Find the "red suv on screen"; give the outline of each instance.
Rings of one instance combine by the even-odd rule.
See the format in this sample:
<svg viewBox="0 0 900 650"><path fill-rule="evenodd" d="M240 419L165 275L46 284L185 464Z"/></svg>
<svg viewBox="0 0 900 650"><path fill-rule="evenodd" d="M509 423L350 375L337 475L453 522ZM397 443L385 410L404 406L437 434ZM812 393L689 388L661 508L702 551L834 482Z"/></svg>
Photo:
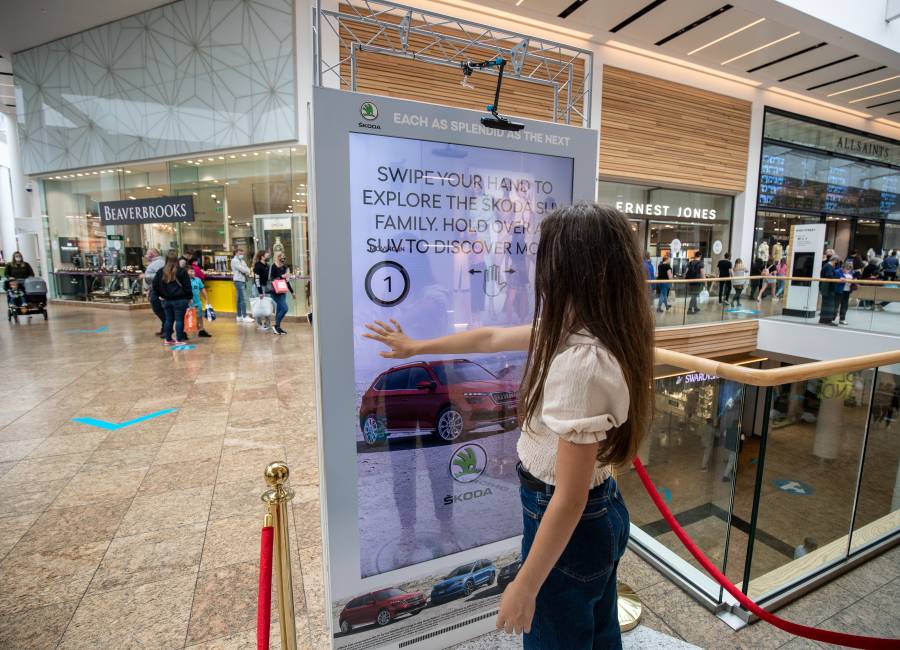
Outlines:
<svg viewBox="0 0 900 650"><path fill-rule="evenodd" d="M467 431L489 425L500 425L505 431L517 427L518 383L500 379L479 364L465 359L412 363L392 368L379 375L363 395L359 412L360 424L366 442L372 446L386 439L389 434L401 431L432 431L441 442L453 442Z"/></svg>
<svg viewBox="0 0 900 650"><path fill-rule="evenodd" d="M420 592L409 593L395 587L391 587L377 591L355 598L348 602L339 615L339 623L342 633L348 633L355 627L374 623L380 626L384 626L400 616L417 614L426 607L427 600L424 594Z"/></svg>

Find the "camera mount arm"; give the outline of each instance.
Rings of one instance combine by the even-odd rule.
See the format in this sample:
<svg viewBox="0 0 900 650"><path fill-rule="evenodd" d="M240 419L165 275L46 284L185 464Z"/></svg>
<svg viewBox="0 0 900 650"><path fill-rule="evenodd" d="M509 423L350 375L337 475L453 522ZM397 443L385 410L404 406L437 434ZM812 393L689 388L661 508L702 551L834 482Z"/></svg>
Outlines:
<svg viewBox="0 0 900 650"><path fill-rule="evenodd" d="M498 56L496 58L480 62L466 61L460 64L464 75L464 80L467 80L474 70L480 70L494 68L498 69L497 85L495 91L494 102L485 107L496 119L501 119L498 113L501 87L502 83L504 69L507 62L503 57Z"/></svg>

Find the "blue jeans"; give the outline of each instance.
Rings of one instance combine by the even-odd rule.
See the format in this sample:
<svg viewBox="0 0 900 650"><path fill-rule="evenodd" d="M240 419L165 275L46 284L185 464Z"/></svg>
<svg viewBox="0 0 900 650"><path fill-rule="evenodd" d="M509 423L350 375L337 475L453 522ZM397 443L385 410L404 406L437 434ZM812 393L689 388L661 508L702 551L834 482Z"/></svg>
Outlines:
<svg viewBox="0 0 900 650"><path fill-rule="evenodd" d="M180 342L186 340L184 329L184 317L190 301L184 298L182 299L167 299L163 301L163 307L165 314L165 319L163 327L164 338L168 341L172 341L173 325L176 336L176 340Z"/></svg>
<svg viewBox="0 0 900 650"><path fill-rule="evenodd" d="M659 284L658 287L659 296L658 301L658 310L662 311L663 309L668 307L668 296L670 291L671 285L667 284Z"/></svg>
<svg viewBox="0 0 900 650"><path fill-rule="evenodd" d="M538 593L535 612L530 633L524 635L524 650L615 650L623 648L617 613L616 574L618 563L627 546L630 518L614 479L610 478L590 492L587 504L567 546ZM524 532L522 542L522 560L526 560L540 523L552 496L552 485L543 492L519 488L523 509Z"/></svg>
<svg viewBox="0 0 900 650"><path fill-rule="evenodd" d="M236 293L236 317L246 317L247 315L245 288L245 282L241 281L234 281Z"/></svg>
<svg viewBox="0 0 900 650"><path fill-rule="evenodd" d="M273 292L271 295L274 300L276 305L275 324L275 328L280 328L282 320L289 310L287 302L287 294L278 294Z"/></svg>

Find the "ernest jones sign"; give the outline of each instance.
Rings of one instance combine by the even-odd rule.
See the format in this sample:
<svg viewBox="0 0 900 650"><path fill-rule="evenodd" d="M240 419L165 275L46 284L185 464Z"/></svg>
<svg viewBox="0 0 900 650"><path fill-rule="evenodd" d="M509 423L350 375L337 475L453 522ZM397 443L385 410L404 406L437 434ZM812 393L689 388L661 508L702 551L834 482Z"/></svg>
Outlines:
<svg viewBox="0 0 900 650"><path fill-rule="evenodd" d="M101 225L126 225L150 223L194 222L193 196L173 196L148 199L142 199L102 202L99 205Z"/></svg>

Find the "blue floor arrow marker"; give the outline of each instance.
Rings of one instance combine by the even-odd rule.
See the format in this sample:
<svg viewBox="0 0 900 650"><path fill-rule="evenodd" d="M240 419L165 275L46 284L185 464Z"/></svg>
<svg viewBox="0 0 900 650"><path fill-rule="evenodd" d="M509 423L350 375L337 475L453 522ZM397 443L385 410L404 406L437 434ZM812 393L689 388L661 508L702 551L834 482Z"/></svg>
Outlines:
<svg viewBox="0 0 900 650"><path fill-rule="evenodd" d="M171 348L174 351L186 351L195 349L197 345L189 344L183 344L179 345L176 345Z"/></svg>
<svg viewBox="0 0 900 650"><path fill-rule="evenodd" d="M119 423L110 422L103 420L92 418L73 418L72 421L78 423L103 429L113 431L117 430L155 418L177 411L175 408L169 408L148 414L134 419Z"/></svg>
<svg viewBox="0 0 900 650"><path fill-rule="evenodd" d="M66 330L66 333L101 333L105 332L109 330L109 326L102 326L95 329L80 329Z"/></svg>

